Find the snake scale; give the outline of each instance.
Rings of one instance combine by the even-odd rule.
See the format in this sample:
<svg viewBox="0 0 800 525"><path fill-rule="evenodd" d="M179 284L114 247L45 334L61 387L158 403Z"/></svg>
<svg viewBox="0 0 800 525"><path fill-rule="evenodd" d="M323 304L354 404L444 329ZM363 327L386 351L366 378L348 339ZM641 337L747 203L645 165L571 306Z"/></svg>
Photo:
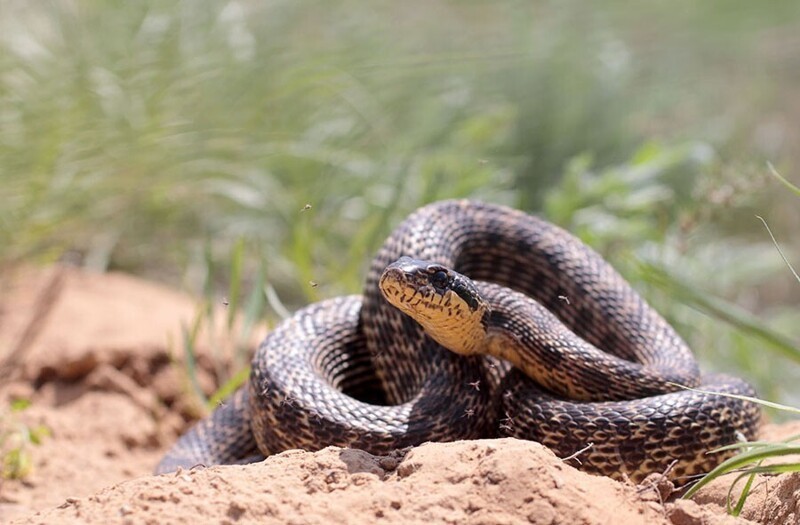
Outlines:
<svg viewBox="0 0 800 525"><path fill-rule="evenodd" d="M638 482L651 473L668 471L677 480L708 471L734 452L707 452L738 440L755 438L761 414L756 403L706 392L754 396L751 386L736 378L716 374L702 375L687 345L602 257L564 230L541 219L509 208L469 200L435 202L416 211L395 229L372 262L363 295L331 298L305 307L278 325L264 340L254 356L249 383L179 439L158 465L156 473L200 465L247 463L290 448L316 450L331 445L360 448L376 455L424 442L508 436L539 441L563 458L581 451L579 469ZM696 387L702 391L681 389L675 384Z"/></svg>

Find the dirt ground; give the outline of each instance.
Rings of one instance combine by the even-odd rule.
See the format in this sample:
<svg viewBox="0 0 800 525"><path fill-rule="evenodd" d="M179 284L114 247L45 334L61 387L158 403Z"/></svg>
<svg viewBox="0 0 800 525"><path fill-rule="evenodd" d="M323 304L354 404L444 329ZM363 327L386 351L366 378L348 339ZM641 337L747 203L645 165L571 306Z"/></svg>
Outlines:
<svg viewBox="0 0 800 525"><path fill-rule="evenodd" d="M664 484L631 485L580 473L536 443L509 439L427 444L381 458L356 450L329 448L318 452L288 451L253 465L212 467L152 477L151 472L162 454L197 411L181 364L182 326L192 325L198 302L175 291L122 274L87 274L71 268L22 269L4 279L0 305L0 436L23 435L25 429L44 429L40 444L23 445L31 468L21 480L0 479L0 522L32 523L297 523L638 524L708 525L741 523L800 524L800 474L760 478L741 518L728 517L723 509L728 483L715 483L692 501L674 500ZM199 385L209 393L215 388L213 348L199 346ZM764 427L764 437L774 439L800 433L800 422ZM11 402L31 402L25 409L10 411ZM14 443L7 437L0 445L8 449Z"/></svg>

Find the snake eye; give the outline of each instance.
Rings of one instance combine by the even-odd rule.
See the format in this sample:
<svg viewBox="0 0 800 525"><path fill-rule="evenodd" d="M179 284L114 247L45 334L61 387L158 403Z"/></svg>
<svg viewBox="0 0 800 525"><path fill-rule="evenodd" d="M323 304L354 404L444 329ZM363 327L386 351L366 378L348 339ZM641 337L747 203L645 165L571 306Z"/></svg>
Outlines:
<svg viewBox="0 0 800 525"><path fill-rule="evenodd" d="M446 272L440 270L431 275L430 279L429 277L430 284L439 290L443 290L447 287L448 283L448 277Z"/></svg>

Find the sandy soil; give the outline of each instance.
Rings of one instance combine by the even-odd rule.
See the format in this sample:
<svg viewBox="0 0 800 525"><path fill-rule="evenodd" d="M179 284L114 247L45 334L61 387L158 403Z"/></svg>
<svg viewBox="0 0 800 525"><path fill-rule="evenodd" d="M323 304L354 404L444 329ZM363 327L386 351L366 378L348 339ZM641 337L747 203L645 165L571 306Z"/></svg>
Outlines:
<svg viewBox="0 0 800 525"><path fill-rule="evenodd" d="M43 425L49 432L40 445L27 445L32 469L22 480L0 480L0 522L23 523L404 523L665 524L684 525L750 523L800 523L800 474L761 478L740 519L726 516L723 507L728 483L716 483L692 501L674 500L668 483L627 484L580 473L536 443L509 439L423 445L385 457L375 457L361 451L331 448L317 452L289 451L252 465L199 469L155 477L149 474L167 447L198 411L180 362L181 325L191 325L198 304L193 299L163 287L120 274L93 275L67 268L23 271L4 281L0 306L0 432ZM199 346L200 386L209 393L215 388L213 345ZM773 438L800 433L800 422L765 426L764 437ZM30 407L13 413L7 408L12 400L30 400Z"/></svg>

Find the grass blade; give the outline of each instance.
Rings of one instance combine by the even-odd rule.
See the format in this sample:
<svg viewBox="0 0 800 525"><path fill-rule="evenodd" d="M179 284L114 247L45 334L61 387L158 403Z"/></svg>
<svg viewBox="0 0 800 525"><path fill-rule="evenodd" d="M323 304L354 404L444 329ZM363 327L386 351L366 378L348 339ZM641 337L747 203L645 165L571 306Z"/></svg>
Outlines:
<svg viewBox="0 0 800 525"><path fill-rule="evenodd" d="M710 395L717 395L750 402L771 408L800 415L800 409L786 405L781 404L764 400L754 397L728 393L710 391L682 385L675 383L668 383L674 386L687 390Z"/></svg>
<svg viewBox="0 0 800 525"><path fill-rule="evenodd" d="M701 291L695 286L691 286L662 268L651 263L642 263L640 267L643 280L653 284L670 293L675 299L684 303L699 311L725 322L743 332L747 334L760 339L779 352L784 356L796 362L800 362L800 349L796 347L795 343L787 337L765 326L763 322L753 315L728 302Z"/></svg>
<svg viewBox="0 0 800 525"><path fill-rule="evenodd" d="M788 188L795 193L800 196L800 188L789 181L781 175L779 173L770 162L767 162L768 170L769 168L770 173L786 186Z"/></svg>
<svg viewBox="0 0 800 525"><path fill-rule="evenodd" d="M231 254L228 301L227 325L229 332L232 328L238 311L241 291L241 280L244 257L245 247L244 239L240 237L235 243Z"/></svg>
<svg viewBox="0 0 800 525"><path fill-rule="evenodd" d="M250 371L250 367L245 367L235 374L222 385L208 400L206 404L209 410L213 410L226 399L232 395L237 389L243 385L249 376Z"/></svg>
<svg viewBox="0 0 800 525"><path fill-rule="evenodd" d="M741 468L746 468L750 465L768 458L800 454L800 445L775 444L769 446L759 447L753 450L746 451L723 462L701 479L686 492L682 498L686 499L690 498L694 495L703 487L715 479ZM748 469L748 473L755 469L760 473L762 469L785 468L794 468L788 463L789 467L784 467L777 465L771 465L767 467L752 467ZM800 468L800 465L795 465L796 468Z"/></svg>
<svg viewBox="0 0 800 525"><path fill-rule="evenodd" d="M800 283L800 277L791 264L781 249L774 236L765 219L757 215L756 217L763 223L766 229L770 236L773 243L784 262L790 270L794 276L796 280Z"/></svg>

